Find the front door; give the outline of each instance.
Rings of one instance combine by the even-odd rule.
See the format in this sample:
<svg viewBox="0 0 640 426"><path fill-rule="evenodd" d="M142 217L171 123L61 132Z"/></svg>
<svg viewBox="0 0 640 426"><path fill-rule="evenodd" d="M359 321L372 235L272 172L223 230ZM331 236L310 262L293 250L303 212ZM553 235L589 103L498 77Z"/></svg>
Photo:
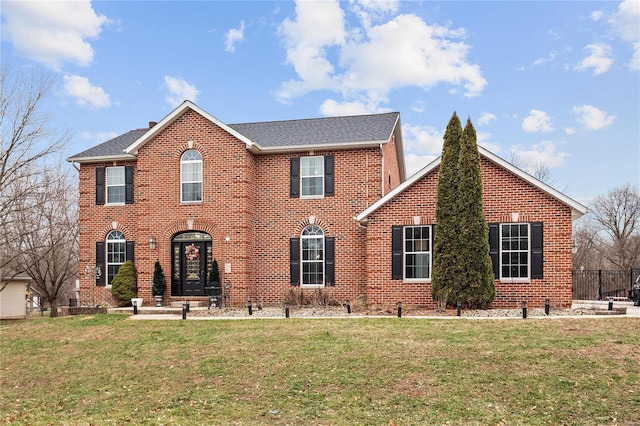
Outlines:
<svg viewBox="0 0 640 426"><path fill-rule="evenodd" d="M206 296L205 289L207 278L207 272L211 256L211 237L207 234L196 232L188 232L190 233L181 234L173 239L172 246L173 250L172 275L172 296Z"/></svg>

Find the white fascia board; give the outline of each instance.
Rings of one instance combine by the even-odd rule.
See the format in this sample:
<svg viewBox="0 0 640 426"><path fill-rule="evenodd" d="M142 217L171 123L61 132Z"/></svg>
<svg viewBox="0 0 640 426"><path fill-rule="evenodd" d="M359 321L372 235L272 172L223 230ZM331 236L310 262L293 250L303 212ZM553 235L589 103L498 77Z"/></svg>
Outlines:
<svg viewBox="0 0 640 426"><path fill-rule="evenodd" d="M440 164L441 157L438 157L406 180L358 215L353 219L365 225L367 217L396 196L404 191L431 171Z"/></svg>
<svg viewBox="0 0 640 426"><path fill-rule="evenodd" d="M201 108L196 105L191 101L186 100L166 116L159 122L136 140L123 151L128 154L137 155L139 149L150 140L178 118L188 109L193 110L224 130L245 143L248 147L253 145L253 142L244 136L228 126Z"/></svg>
<svg viewBox="0 0 640 426"><path fill-rule="evenodd" d="M584 205L557 190L536 178L496 155L481 146L478 146L480 154L524 180L561 202L570 207L572 211L572 220L576 220L588 212L588 208Z"/></svg>
<svg viewBox="0 0 640 426"><path fill-rule="evenodd" d="M284 153L295 152L318 151L339 150L358 149L370 147L377 148L382 144L388 143L388 141L366 141L362 142L337 143L327 144L301 145L268 147L262 147L255 142L250 149L256 154Z"/></svg>
<svg viewBox="0 0 640 426"><path fill-rule="evenodd" d="M105 162L114 161L129 161L136 160L137 157L135 155L124 154L120 155L101 156L81 157L70 157L65 160L71 162L76 162L80 164L87 163Z"/></svg>
<svg viewBox="0 0 640 426"><path fill-rule="evenodd" d="M588 208L582 204L560 192L548 185L516 167L482 147L478 146L479 154L502 167L561 202L570 207L572 212L572 220L576 220L588 212ZM365 225L367 217L396 196L401 193L431 171L441 163L441 156L420 170L400 185L359 214L353 219Z"/></svg>

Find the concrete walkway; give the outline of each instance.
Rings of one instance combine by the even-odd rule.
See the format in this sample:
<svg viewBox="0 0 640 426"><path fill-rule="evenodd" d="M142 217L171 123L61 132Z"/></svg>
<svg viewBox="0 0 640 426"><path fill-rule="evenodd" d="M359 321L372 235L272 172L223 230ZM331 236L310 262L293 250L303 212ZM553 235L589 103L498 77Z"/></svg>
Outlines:
<svg viewBox="0 0 640 426"><path fill-rule="evenodd" d="M565 318L623 318L627 317L640 318L640 306L633 306L632 302L614 301L613 309L626 308L626 314L608 314L608 301L574 301L571 309L593 309L599 313L592 315L579 314L575 315L560 315L554 316L552 311L550 316L529 316L528 319ZM133 316L133 308L109 308L108 313L130 314L130 319L137 320L182 320L182 314L181 309L166 307L143 306L138 309L138 314ZM238 320L261 319L285 319L284 312L281 316L228 316L187 316L187 320ZM444 319L453 319L457 320L464 319L474 320L483 319L523 319L519 317L467 317L445 316L424 316L406 315L405 318ZM308 319L324 319L331 318L335 319L352 318L396 318L392 315L367 315L352 314L340 316L297 317ZM205 310L208 308L195 307L190 311ZM294 314L290 318L296 318Z"/></svg>

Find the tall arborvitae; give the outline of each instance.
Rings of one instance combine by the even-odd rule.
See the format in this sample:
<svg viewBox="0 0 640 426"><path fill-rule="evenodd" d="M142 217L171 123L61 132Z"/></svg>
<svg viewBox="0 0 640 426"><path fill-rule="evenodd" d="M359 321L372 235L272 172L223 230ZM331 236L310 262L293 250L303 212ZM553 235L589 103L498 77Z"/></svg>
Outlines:
<svg viewBox="0 0 640 426"><path fill-rule="evenodd" d="M463 304L469 307L486 309L495 298L495 286L492 262L489 253L488 227L483 210L482 182L480 168L480 156L478 150L476 132L469 118L461 137L458 159L458 185L457 220L459 224L459 236L463 242L458 253L461 259L462 277L457 283L454 291L460 299Z"/></svg>
<svg viewBox="0 0 640 426"><path fill-rule="evenodd" d="M458 257L461 243L457 216L458 188L458 160L462 127L459 118L454 112L447 126L444 137L443 152L439 169L435 218L436 222L433 249L432 296L435 300L454 302L458 300L452 300L450 292L460 278L460 271Z"/></svg>

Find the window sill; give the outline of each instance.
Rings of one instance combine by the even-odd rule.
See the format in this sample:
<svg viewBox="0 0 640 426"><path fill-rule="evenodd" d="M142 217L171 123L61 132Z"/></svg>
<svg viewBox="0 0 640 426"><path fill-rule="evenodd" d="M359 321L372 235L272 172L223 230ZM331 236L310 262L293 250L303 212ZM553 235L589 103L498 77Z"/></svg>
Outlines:
<svg viewBox="0 0 640 426"><path fill-rule="evenodd" d="M105 206L124 206L125 204L125 202L113 202L109 203L105 203Z"/></svg>
<svg viewBox="0 0 640 426"><path fill-rule="evenodd" d="M426 284L431 283L431 279L430 278L420 279L410 279L404 278L402 282L414 284L415 283L424 283Z"/></svg>
<svg viewBox="0 0 640 426"><path fill-rule="evenodd" d="M306 196L302 195L301 194L300 199L321 199L325 198L324 195L308 195Z"/></svg>
<svg viewBox="0 0 640 426"><path fill-rule="evenodd" d="M203 201L181 201L180 204L183 205L194 205L203 204Z"/></svg>
<svg viewBox="0 0 640 426"><path fill-rule="evenodd" d="M506 278L502 278L499 280L501 284L512 284L510 283L519 284L526 284L531 282L531 278L512 278L514 279Z"/></svg>
<svg viewBox="0 0 640 426"><path fill-rule="evenodd" d="M301 284L300 287L303 288L323 288L326 286L323 284Z"/></svg>

